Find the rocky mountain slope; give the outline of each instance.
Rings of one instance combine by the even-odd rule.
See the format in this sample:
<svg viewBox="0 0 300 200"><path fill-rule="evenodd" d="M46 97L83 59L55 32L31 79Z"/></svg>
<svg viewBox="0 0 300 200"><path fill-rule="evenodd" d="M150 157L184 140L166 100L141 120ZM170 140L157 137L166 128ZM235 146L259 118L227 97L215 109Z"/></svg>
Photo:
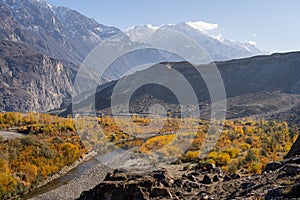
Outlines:
<svg viewBox="0 0 300 200"><path fill-rule="evenodd" d="M2 41L0 44L0 63L1 69L0 73L1 107L1 111L38 111L43 112L63 106L69 102L70 104L73 88L73 81L75 77L77 69L77 66L71 63L54 59L42 54L38 54L23 44L14 42Z"/></svg>
<svg viewBox="0 0 300 200"><path fill-rule="evenodd" d="M112 173L108 173L104 181L97 186L90 190L82 193L79 200L126 199L138 200L143 199L145 200L150 199L279 199L283 199L300 198L299 185L300 157L293 157L279 162L269 163L266 167L265 171L260 175L252 176L243 176L236 174L230 175L226 174L223 170L215 167L211 164L195 164L188 170L180 168L183 166L175 166L165 169L141 173L133 172L117 169Z"/></svg>
<svg viewBox="0 0 300 200"><path fill-rule="evenodd" d="M0 0L0 47L1 87L1 110L8 111L38 111L43 112L63 107L70 104L73 90L73 82L79 69L78 65L82 62L90 51L97 45L104 40L120 32L117 28L105 26L83 15L76 11L62 7L56 7L43 1L35 0L13 1L15 0ZM99 81L92 78L90 72L85 72L81 78L86 78L85 85L88 85L89 81ZM84 91L85 86L81 87Z"/></svg>
<svg viewBox="0 0 300 200"><path fill-rule="evenodd" d="M227 118L235 118L256 115L273 115L273 118L280 117L280 113L291 111L296 112L300 101L300 92L299 88L300 80L300 52L293 52L295 53L277 54L269 56L261 56L250 58L216 63L223 80L227 97ZM163 81L172 80L171 72L168 70L170 66L182 74L190 83L197 96L201 110L201 116L204 118L209 118L210 110L210 98L208 89L203 79L191 64L184 62L179 63L165 63L165 66L157 65L124 78L128 82L128 87L132 86L150 76L154 77L157 72L157 67L165 67L165 70L161 70L159 76ZM163 105L166 109L171 111L175 114L180 114L180 108L176 96L168 89L156 84L148 84L135 91L130 101L130 111L140 113L148 113L151 106L158 103ZM103 112L110 112L111 96L117 81L100 86L96 95L96 110ZM116 98L119 99L127 95L128 89L117 94ZM82 103L81 106L87 106L93 99L88 99ZM210 69L211 65L201 65L196 68ZM205 75L210 77L212 72L207 70Z"/></svg>
<svg viewBox="0 0 300 200"><path fill-rule="evenodd" d="M31 48L48 56L75 63L80 64L91 50L102 41L122 31L114 27L110 27L100 24L93 19L91 19L83 15L76 11L63 7L56 7L45 2L36 0L24 0L20 1L10 0L0 0L0 14L1 18L0 25L0 40L19 42L27 44Z"/></svg>

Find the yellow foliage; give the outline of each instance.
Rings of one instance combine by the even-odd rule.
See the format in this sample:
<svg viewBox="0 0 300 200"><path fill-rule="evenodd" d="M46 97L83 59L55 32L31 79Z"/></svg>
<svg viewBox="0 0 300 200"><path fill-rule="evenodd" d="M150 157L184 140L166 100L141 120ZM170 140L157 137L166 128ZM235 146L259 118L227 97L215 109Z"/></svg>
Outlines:
<svg viewBox="0 0 300 200"><path fill-rule="evenodd" d="M158 136L150 139L145 142L147 143L145 143L141 146L139 150L143 153L148 153L152 151L153 152L158 150L161 149L167 145L174 139L176 135L161 135L163 136Z"/></svg>
<svg viewBox="0 0 300 200"><path fill-rule="evenodd" d="M261 165L258 163L253 163L250 170L250 173L255 174L260 174L261 172Z"/></svg>
<svg viewBox="0 0 300 200"><path fill-rule="evenodd" d="M227 153L223 152L223 153L218 154L216 161L219 166L225 166L229 164L231 160L230 155Z"/></svg>
<svg viewBox="0 0 300 200"><path fill-rule="evenodd" d="M211 159L216 161L217 157L218 157L218 153L214 151L210 152L207 156L208 159Z"/></svg>
<svg viewBox="0 0 300 200"><path fill-rule="evenodd" d="M236 158L240 153L240 149L236 148L229 148L224 151L225 152L229 154L231 159Z"/></svg>
<svg viewBox="0 0 300 200"><path fill-rule="evenodd" d="M251 147L251 145L246 143L241 143L239 146L240 149L244 152L250 149Z"/></svg>
<svg viewBox="0 0 300 200"><path fill-rule="evenodd" d="M185 159L191 160L195 160L193 159L199 158L200 154L200 151L189 151L187 152L185 157L187 158Z"/></svg>

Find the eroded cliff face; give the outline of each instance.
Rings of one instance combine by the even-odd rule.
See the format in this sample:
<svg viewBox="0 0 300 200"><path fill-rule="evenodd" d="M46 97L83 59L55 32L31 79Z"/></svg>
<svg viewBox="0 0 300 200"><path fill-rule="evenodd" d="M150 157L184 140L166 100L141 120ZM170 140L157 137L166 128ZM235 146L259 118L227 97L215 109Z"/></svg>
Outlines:
<svg viewBox="0 0 300 200"><path fill-rule="evenodd" d="M37 54L24 45L19 43L9 42L0 42L0 67L1 65L0 78L1 84L0 88L1 92L1 110L8 111L36 111L43 112L58 108L71 101L73 84L77 69L76 65L66 62L54 59L42 54Z"/></svg>

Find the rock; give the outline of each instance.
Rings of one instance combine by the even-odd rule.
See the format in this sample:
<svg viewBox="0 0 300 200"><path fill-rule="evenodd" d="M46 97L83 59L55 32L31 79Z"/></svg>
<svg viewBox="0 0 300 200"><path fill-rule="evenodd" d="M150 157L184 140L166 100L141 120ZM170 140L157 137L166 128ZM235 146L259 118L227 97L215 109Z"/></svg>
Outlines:
<svg viewBox="0 0 300 200"><path fill-rule="evenodd" d="M222 169L218 168L214 168L215 173L216 173L221 177L225 176L224 175L224 171Z"/></svg>
<svg viewBox="0 0 300 200"><path fill-rule="evenodd" d="M115 169L113 173L114 175L122 173L126 173L129 171L125 169Z"/></svg>
<svg viewBox="0 0 300 200"><path fill-rule="evenodd" d="M189 175L195 176L199 176L201 174L197 172L191 172Z"/></svg>
<svg viewBox="0 0 300 200"><path fill-rule="evenodd" d="M210 172L214 171L215 167L213 164L207 163L199 163L196 167L195 165L195 170L199 170L203 172Z"/></svg>
<svg viewBox="0 0 300 200"><path fill-rule="evenodd" d="M108 173L105 179L105 181L123 181L127 180L127 178L126 174L118 174L114 175L109 173L109 175Z"/></svg>
<svg viewBox="0 0 300 200"><path fill-rule="evenodd" d="M199 196L200 200L208 200L209 198L208 194L206 192L202 191L198 193L197 196Z"/></svg>
<svg viewBox="0 0 300 200"><path fill-rule="evenodd" d="M296 164L288 164L283 167L283 171L287 173L289 175L298 175L300 172L300 165Z"/></svg>
<svg viewBox="0 0 300 200"><path fill-rule="evenodd" d="M157 171L159 172L155 173L153 177L157 180L159 181L164 180L166 179L165 172L163 171Z"/></svg>
<svg viewBox="0 0 300 200"><path fill-rule="evenodd" d="M194 188L200 188L200 185L197 183L193 182L189 182L188 185L189 187Z"/></svg>
<svg viewBox="0 0 300 200"><path fill-rule="evenodd" d="M182 192L178 191L174 193L176 194L175 195L178 197L182 197L183 196Z"/></svg>
<svg viewBox="0 0 300 200"><path fill-rule="evenodd" d="M208 163L207 165L206 163L206 167L207 171L211 171L214 170L215 166L212 164Z"/></svg>
<svg viewBox="0 0 300 200"><path fill-rule="evenodd" d="M140 187L147 188L151 188L152 187L154 183L150 180L144 180L140 182Z"/></svg>
<svg viewBox="0 0 300 200"><path fill-rule="evenodd" d="M245 182L247 183L242 183L241 187L240 188L244 190L252 187L256 185L254 182Z"/></svg>
<svg viewBox="0 0 300 200"><path fill-rule="evenodd" d="M164 187L172 187L172 183L174 182L170 182L166 180L162 180L161 182Z"/></svg>
<svg viewBox="0 0 300 200"><path fill-rule="evenodd" d="M202 182L204 184L211 184L212 182L211 178L209 176L205 175Z"/></svg>
<svg viewBox="0 0 300 200"><path fill-rule="evenodd" d="M152 191L151 191L149 196L152 198L159 198L157 197L161 198L163 197L166 198L172 198L172 196L169 190L165 188L153 188Z"/></svg>
<svg viewBox="0 0 300 200"><path fill-rule="evenodd" d="M268 172L274 171L282 167L283 166L282 162L271 162L273 163L268 163L265 168L265 171Z"/></svg>
<svg viewBox="0 0 300 200"><path fill-rule="evenodd" d="M213 178L213 182L217 182L221 180L220 179L218 175L215 175Z"/></svg>
<svg viewBox="0 0 300 200"><path fill-rule="evenodd" d="M229 176L226 175L223 179L224 183L225 182L232 180Z"/></svg>
<svg viewBox="0 0 300 200"><path fill-rule="evenodd" d="M181 187L182 185L182 180L180 179L176 179L173 184L175 187Z"/></svg>
<svg viewBox="0 0 300 200"><path fill-rule="evenodd" d="M196 180L195 176L191 175L190 175L186 177L188 178L188 180L195 182Z"/></svg>
<svg viewBox="0 0 300 200"><path fill-rule="evenodd" d="M188 187L186 191L190 193L193 191L193 188L189 187L189 189Z"/></svg>
<svg viewBox="0 0 300 200"><path fill-rule="evenodd" d="M236 180L234 179L238 179L242 177L238 174L232 174L230 177L230 178Z"/></svg>
<svg viewBox="0 0 300 200"><path fill-rule="evenodd" d="M112 183L106 183L108 184L104 184L97 186L92 190L87 192L83 192L79 198L81 200L87 200L108 199L135 199L144 200L147 198L145 198L143 193L140 188L138 188L136 184L132 184L128 185L124 188L120 185Z"/></svg>
<svg viewBox="0 0 300 200"><path fill-rule="evenodd" d="M290 162L296 164L300 164L300 157L299 156L292 159L291 160Z"/></svg>

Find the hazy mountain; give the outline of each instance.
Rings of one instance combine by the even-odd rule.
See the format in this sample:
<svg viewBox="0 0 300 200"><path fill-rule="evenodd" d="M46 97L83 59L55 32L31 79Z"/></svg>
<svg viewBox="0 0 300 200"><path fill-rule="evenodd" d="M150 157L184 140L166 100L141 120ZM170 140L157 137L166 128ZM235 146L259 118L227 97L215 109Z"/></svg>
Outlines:
<svg viewBox="0 0 300 200"><path fill-rule="evenodd" d="M182 33L191 38L207 51L208 55L210 55L212 61L221 61L240 58L251 57L251 56L267 54L267 52L257 49L253 44L249 43L245 43L227 40L225 39L217 39L200 30L193 27L187 23L183 22L175 25L163 25L159 27L155 27L151 25L140 26L136 26L132 27L124 32L129 36L132 41L136 42L147 43L151 43L152 36L158 33L159 34L158 30L163 29L173 30L177 32Z"/></svg>
<svg viewBox="0 0 300 200"><path fill-rule="evenodd" d="M227 117L234 118L255 115L261 115L277 117L279 113L290 111L297 112L298 104L300 104L300 52L295 53L275 54L268 56L260 56L249 58L216 63L223 79L227 97ZM209 118L210 114L210 96L206 84L195 68L190 64L186 62L168 63L164 64L166 70L160 70L159 76L157 73L157 67L163 67L160 65L156 65L150 68L125 77L120 80L126 80L128 89L116 94L115 98L122 100L122 97L129 96L130 87L151 77L151 75L161 77L162 81L172 80L171 72L167 69L171 67L182 74L190 83L197 96L201 111L202 118ZM131 97L130 102L130 111L140 113L148 113L151 106L155 104L163 104L168 111L170 109L173 113L180 114L180 108L176 96L168 88L155 84L149 84L140 87ZM114 81L100 86L96 95L96 109L101 112L110 112L111 96L115 86L118 81ZM197 66L197 68L207 69L206 74L201 74L208 77L213 75L210 70L211 64ZM82 107L88 106L92 99L88 99L77 106Z"/></svg>
<svg viewBox="0 0 300 200"><path fill-rule="evenodd" d="M93 19L87 17L74 10L63 7L56 7L40 0L24 0L20 1L10 0L0 0L0 14L1 18L0 25L0 40L4 40L24 43L36 51L41 52L49 56L65 60L76 63L81 63L88 53L98 44L105 39L110 37L120 32L120 30L114 27L110 27L100 24Z"/></svg>

